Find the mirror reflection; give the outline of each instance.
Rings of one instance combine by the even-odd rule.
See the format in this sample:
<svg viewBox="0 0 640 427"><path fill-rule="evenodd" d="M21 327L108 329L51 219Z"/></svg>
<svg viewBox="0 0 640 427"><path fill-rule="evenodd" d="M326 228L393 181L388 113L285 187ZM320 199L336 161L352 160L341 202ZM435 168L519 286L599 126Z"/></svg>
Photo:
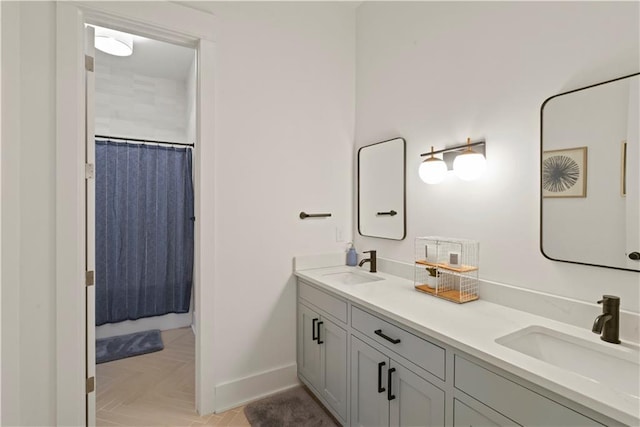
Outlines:
<svg viewBox="0 0 640 427"><path fill-rule="evenodd" d="M405 194L405 170L406 142L402 137L362 147L358 151L358 231L363 236L402 240L406 235Z"/></svg>
<svg viewBox="0 0 640 427"><path fill-rule="evenodd" d="M541 248L544 255L553 260L578 263L636 271L640 271L640 197L639 100L640 96L639 73L551 97L541 107Z"/></svg>

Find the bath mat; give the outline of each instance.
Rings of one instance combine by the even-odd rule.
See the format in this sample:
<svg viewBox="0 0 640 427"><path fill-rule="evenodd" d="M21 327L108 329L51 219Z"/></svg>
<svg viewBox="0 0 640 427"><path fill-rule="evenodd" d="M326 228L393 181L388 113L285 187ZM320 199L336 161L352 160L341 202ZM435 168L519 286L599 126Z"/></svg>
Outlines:
<svg viewBox="0 0 640 427"><path fill-rule="evenodd" d="M252 427L333 427L337 425L332 418L312 397L304 387L296 387L292 389L260 400L249 404L244 409L245 415Z"/></svg>
<svg viewBox="0 0 640 427"><path fill-rule="evenodd" d="M96 362L97 364L158 351L163 350L164 346L161 337L160 330L149 330L141 332L124 335L109 337L96 340Z"/></svg>

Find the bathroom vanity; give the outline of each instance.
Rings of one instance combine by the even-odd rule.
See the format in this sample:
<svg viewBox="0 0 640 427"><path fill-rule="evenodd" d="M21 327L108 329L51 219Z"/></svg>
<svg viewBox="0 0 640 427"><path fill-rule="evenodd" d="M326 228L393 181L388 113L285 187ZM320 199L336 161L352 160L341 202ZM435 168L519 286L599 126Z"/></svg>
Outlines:
<svg viewBox="0 0 640 427"><path fill-rule="evenodd" d="M525 334L559 331L595 345L604 345L586 324L583 329L482 300L460 305L415 292L412 281L382 273L372 274L358 268L341 266L320 268L297 267L297 352L298 376L343 425L364 426L404 425L435 426L551 425L560 426L638 425L640 421L637 392L605 387L589 378L537 359L514 349ZM638 351L631 344L628 349L632 358Z"/></svg>

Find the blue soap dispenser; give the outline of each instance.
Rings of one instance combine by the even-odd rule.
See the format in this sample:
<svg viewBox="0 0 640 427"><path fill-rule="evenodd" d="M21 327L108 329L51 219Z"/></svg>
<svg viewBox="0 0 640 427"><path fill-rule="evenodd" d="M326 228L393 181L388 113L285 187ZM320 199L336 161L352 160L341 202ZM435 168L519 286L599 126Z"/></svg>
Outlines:
<svg viewBox="0 0 640 427"><path fill-rule="evenodd" d="M346 265L349 266L356 266L357 264L357 254L354 246L353 243L348 243L350 244L350 246L347 252L347 258Z"/></svg>

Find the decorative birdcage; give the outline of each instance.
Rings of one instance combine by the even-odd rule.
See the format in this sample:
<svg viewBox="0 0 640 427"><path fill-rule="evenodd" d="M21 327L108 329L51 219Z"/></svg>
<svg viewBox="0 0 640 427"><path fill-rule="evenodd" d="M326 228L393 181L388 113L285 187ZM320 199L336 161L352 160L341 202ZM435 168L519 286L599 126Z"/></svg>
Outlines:
<svg viewBox="0 0 640 427"><path fill-rule="evenodd" d="M419 237L415 239L415 252L414 285L417 290L457 303L463 303L478 299L479 243L472 240L434 236L436 237Z"/></svg>

